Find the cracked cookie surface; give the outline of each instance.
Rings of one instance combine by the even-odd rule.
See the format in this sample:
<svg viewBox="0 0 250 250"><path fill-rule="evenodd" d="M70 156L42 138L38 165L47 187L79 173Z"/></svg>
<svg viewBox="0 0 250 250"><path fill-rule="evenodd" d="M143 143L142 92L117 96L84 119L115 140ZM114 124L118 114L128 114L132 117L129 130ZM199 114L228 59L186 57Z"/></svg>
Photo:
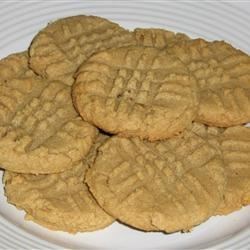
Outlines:
<svg viewBox="0 0 250 250"><path fill-rule="evenodd" d="M201 124L196 123L192 130L203 138L207 140L222 153L224 163L224 167L226 182L225 190L223 194L223 198L221 203L217 209L214 214L217 215L225 215L240 209L242 207L250 204L250 162L249 158L250 148L250 128L241 126L237 126L224 129L225 128L211 127L205 126Z"/></svg>
<svg viewBox="0 0 250 250"><path fill-rule="evenodd" d="M127 45L135 44L133 33L124 29L117 24L100 17L80 15L64 18L51 23L37 34L32 42L29 50L30 58L30 65L33 70L40 75L46 78L56 80L62 80L69 85L72 85L74 81L74 73L83 61L84 61L91 55L99 51L114 47L119 47Z"/></svg>
<svg viewBox="0 0 250 250"><path fill-rule="evenodd" d="M31 220L48 228L54 230L58 230L73 233L98 230L111 224L115 220L105 212L95 201L84 182L85 173L88 168L93 162L97 149L106 138L105 136L99 135L97 140L93 145L89 153L82 162L80 162L71 169L59 174L38 175L26 174L19 174L8 171L4 173L5 193L9 202L21 209L24 209L26 213L26 219Z"/></svg>
<svg viewBox="0 0 250 250"><path fill-rule="evenodd" d="M190 76L188 71L184 64L176 57L156 48L136 46L132 46L107 50L94 55L80 67L76 75L76 81L73 87L73 101L77 110L84 119L107 132L119 135L125 137L132 137L137 136L141 138L146 138L152 141L167 138L182 132L185 128L190 126L196 114L197 106L198 105L195 79Z"/></svg>
<svg viewBox="0 0 250 250"><path fill-rule="evenodd" d="M181 230L186 231L208 219L215 212L221 201L225 186L225 181L224 168L221 153L206 140L191 131L185 131L184 135L158 142L149 142L133 138L128 139L115 136L108 140L104 145L100 147L94 164L87 173L86 181L89 186L92 193L102 207L115 218L133 227L148 231L164 231L169 233Z"/></svg>
<svg viewBox="0 0 250 250"><path fill-rule="evenodd" d="M250 57L246 54L225 42L221 41L208 42L202 39L195 39L193 40L183 41L167 49L176 55L189 69L192 75L197 79L197 83L200 90L200 100L199 109L195 120L198 122L204 123L211 126L228 127L245 123L250 122Z"/></svg>
<svg viewBox="0 0 250 250"><path fill-rule="evenodd" d="M190 39L187 35L180 33L175 33L164 29L150 28L137 28L134 30L135 38L137 43L138 44L136 45L153 47L161 49L171 47L178 43L182 41L188 40Z"/></svg>
<svg viewBox="0 0 250 250"><path fill-rule="evenodd" d="M1 107L0 120L0 164L2 168L16 172L29 173L47 173L60 172L70 168L86 154L87 154L97 134L97 129L82 120L75 111L72 103L70 87L58 81L50 81L40 78L28 69L28 60L26 52L10 56L0 61L0 103Z"/></svg>
<svg viewBox="0 0 250 250"><path fill-rule="evenodd" d="M223 201L217 210L216 214L224 215L237 210L242 207L250 204L250 161L249 157L250 153L250 128L239 126L228 128L222 133L220 139L221 147L223 154L225 165L225 171L227 178L227 183Z"/></svg>

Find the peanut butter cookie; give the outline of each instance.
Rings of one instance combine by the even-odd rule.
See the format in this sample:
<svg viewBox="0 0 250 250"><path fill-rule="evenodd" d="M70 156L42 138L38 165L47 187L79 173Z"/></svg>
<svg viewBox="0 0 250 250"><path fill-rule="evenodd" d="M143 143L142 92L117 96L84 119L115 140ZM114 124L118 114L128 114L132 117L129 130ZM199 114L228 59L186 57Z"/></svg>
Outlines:
<svg viewBox="0 0 250 250"><path fill-rule="evenodd" d="M206 140L191 131L185 131L182 135L169 139L158 142L150 142L141 140L137 138L121 138L115 136L108 140L104 145L100 147L94 164L88 171L86 180L92 193L102 207L115 218L133 227L148 231L164 231L169 233L181 230L186 231L208 219L215 211L222 200L225 186L225 180L224 169L221 152L214 147Z"/></svg>
<svg viewBox="0 0 250 250"><path fill-rule="evenodd" d="M171 137L183 131L185 128L190 126L195 116L198 105L195 79L191 77L185 65L176 57L156 48L136 46L131 46L115 49L107 50L94 55L79 68L75 84L73 86L73 101L76 108L85 121L87 121L109 133L117 134L124 137L132 137L136 136L148 139L152 141Z"/></svg>
<svg viewBox="0 0 250 250"><path fill-rule="evenodd" d="M26 213L26 219L31 220L48 228L54 230L58 230L73 233L98 230L111 224L114 220L113 218L104 212L102 208L100 208L84 183L84 176L89 164L93 163L93 157L96 153L98 146L100 146L100 139L98 139L89 153L83 161L76 164L73 168L62 173L45 175L19 174L8 171L6 171L4 176L5 188L5 194L9 202L21 209L24 209Z"/></svg>
<svg viewBox="0 0 250 250"><path fill-rule="evenodd" d="M46 78L56 80L62 80L70 86L74 81L73 75L82 62L86 60L91 55L99 51L109 48L135 44L134 34L124 29L117 24L100 17L79 15L60 19L51 23L37 34L32 43L29 50L30 57L30 65L33 70L40 75Z"/></svg>
<svg viewBox="0 0 250 250"><path fill-rule="evenodd" d="M225 165L225 171L227 178L227 183L223 201L216 212L216 214L224 215L237 210L242 207L250 204L250 161L249 157L250 153L250 128L239 126L227 128L222 135L220 139L221 146L223 153Z"/></svg>
<svg viewBox="0 0 250 250"><path fill-rule="evenodd" d="M51 81L42 79L33 73L28 67L28 58L26 53L23 53L10 56L0 61L0 146L0 166L5 169L22 173L52 173L61 172L74 166L89 150L98 132L96 128L86 122L82 121L76 112L73 106L71 96L71 88L63 83L58 81Z"/></svg>
<svg viewBox="0 0 250 250"><path fill-rule="evenodd" d="M211 126L226 127L243 124L250 121L250 56L222 41L208 42L202 39L196 39L194 40L183 41L168 49L170 51L176 55L186 65L187 65L191 73L197 80L200 91L200 102L199 109L197 114L196 121L207 124Z"/></svg>

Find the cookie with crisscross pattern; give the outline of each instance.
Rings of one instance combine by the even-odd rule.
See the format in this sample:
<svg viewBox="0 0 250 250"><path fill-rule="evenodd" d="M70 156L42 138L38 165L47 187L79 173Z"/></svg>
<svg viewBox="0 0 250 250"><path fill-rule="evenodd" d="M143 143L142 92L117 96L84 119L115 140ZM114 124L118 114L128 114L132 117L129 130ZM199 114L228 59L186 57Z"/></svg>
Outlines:
<svg viewBox="0 0 250 250"><path fill-rule="evenodd" d="M46 78L56 80L62 80L70 86L74 81L73 75L82 62L86 60L91 55L99 51L109 48L135 44L134 36L133 33L124 29L117 24L100 17L79 15L60 19L51 23L37 34L32 43L29 50L30 58L30 65L33 70L40 75Z"/></svg>
<svg viewBox="0 0 250 250"><path fill-rule="evenodd" d="M97 148L102 144L106 137L101 134L93 145L89 153L82 162L78 163L69 170L58 174L37 175L27 174L20 174L6 171L4 175L5 191L8 201L26 212L26 219L31 220L48 228L54 230L58 230L73 233L97 230L105 227L112 223L114 219L106 213L98 205L90 193L84 181L85 173L89 166L88 165L93 163Z"/></svg>
<svg viewBox="0 0 250 250"><path fill-rule="evenodd" d="M225 186L225 179L223 162L221 152L206 140L195 133L191 131L186 131L180 136L158 142L150 142L141 140L137 138L122 138L115 136L108 140L104 145L100 147L94 164L88 171L86 181L98 202L106 211L119 220L133 227L148 231L161 231L172 232L182 230L188 230L194 226L203 222L213 215L222 200Z"/></svg>
<svg viewBox="0 0 250 250"><path fill-rule="evenodd" d="M205 126L202 124L195 123L193 129L194 132L206 140L220 151L221 150L224 162L224 168L226 180L226 185L225 190L222 201L218 208L215 212L215 216L216 214L222 215L230 213L250 204L250 162L249 158L250 150L250 128L241 126L237 126L224 129L222 128Z"/></svg>
<svg viewBox="0 0 250 250"><path fill-rule="evenodd" d="M73 101L78 111L83 119L110 133L119 134L120 136L129 137L139 136L141 138L146 138L152 141L165 138L172 137L191 125L196 113L198 103L197 98L197 92L195 79L191 77L185 65L175 56L156 48L137 46L131 46L116 49L112 49L101 52L93 56L79 68L75 84L73 86Z"/></svg>
<svg viewBox="0 0 250 250"><path fill-rule="evenodd" d="M72 167L77 162L88 152L98 132L93 126L81 120L73 106L71 96L71 88L62 82L58 81L51 81L41 78L32 72L28 67L28 58L26 53L22 53L10 56L0 61L0 165L2 168L16 172L27 173L52 173L61 172Z"/></svg>
<svg viewBox="0 0 250 250"><path fill-rule="evenodd" d="M242 207L250 204L250 161L249 157L250 153L250 128L239 126L228 128L222 133L220 139L221 147L223 154L225 165L225 171L227 178L227 183L223 201L216 212L216 214L227 214L234 211L238 210Z"/></svg>
<svg viewBox="0 0 250 250"><path fill-rule="evenodd" d="M222 41L208 42L202 39L194 39L194 40L181 41L167 50L173 53L186 65L193 76L197 79L197 83L200 90L200 100L199 109L195 120L212 126L227 127L250 122L250 56Z"/></svg>

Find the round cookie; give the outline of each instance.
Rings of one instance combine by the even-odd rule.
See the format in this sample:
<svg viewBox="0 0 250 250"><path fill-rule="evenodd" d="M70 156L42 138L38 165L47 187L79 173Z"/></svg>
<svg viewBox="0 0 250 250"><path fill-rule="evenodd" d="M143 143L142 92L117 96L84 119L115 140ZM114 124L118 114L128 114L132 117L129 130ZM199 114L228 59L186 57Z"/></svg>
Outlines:
<svg viewBox="0 0 250 250"><path fill-rule="evenodd" d="M28 67L28 59L25 52L20 54L12 55L7 58L0 61L0 104L1 108L0 115L0 166L5 169L22 173L52 173L61 172L74 166L83 156L87 154L98 132L96 128L86 122L82 121L74 109L71 97L71 88L61 82L44 80L34 74Z"/></svg>
<svg viewBox="0 0 250 250"><path fill-rule="evenodd" d="M60 19L49 24L37 34L32 42L29 50L30 58L30 65L33 70L40 75L46 78L56 80L62 80L69 85L72 85L74 81L73 75L81 63L86 60L89 56L97 52L109 48L135 44L133 33L124 29L117 24L100 17L79 15Z"/></svg>
<svg viewBox="0 0 250 250"><path fill-rule="evenodd" d="M106 213L99 206L88 190L87 186L83 182L86 170L88 167L87 160L84 161L77 164L71 169L59 174L40 175L24 174L19 174L8 171L6 171L4 176L5 188L5 194L9 202L21 209L25 210L26 214L25 218L53 230L58 230L73 233L98 230L111 224L115 220ZM87 158L92 163L96 148L91 153L90 160L88 155Z"/></svg>
<svg viewBox="0 0 250 250"><path fill-rule="evenodd" d="M227 128L222 134L220 138L221 148L223 153L225 165L225 171L227 178L227 183L226 187L223 201L217 210L216 214L224 215L239 209L243 206L250 205L250 161L249 157L250 153L250 128L238 126L235 127Z"/></svg>
<svg viewBox="0 0 250 250"><path fill-rule="evenodd" d="M201 39L197 39L193 40L183 41L167 49L172 53L178 56L185 65L187 65L191 73L197 80L200 91L200 102L199 109L197 114L196 121L207 124L212 126L227 127L235 125L239 125L250 121L250 111L249 107L250 103L250 57L241 51L222 41L208 42Z"/></svg>
<svg viewBox="0 0 250 250"><path fill-rule="evenodd" d="M175 33L164 29L150 28L136 28L134 31L135 37L137 44L137 45L144 46L148 46L157 48L161 49L170 47L181 41L187 40L191 39L186 35L181 33Z"/></svg>
<svg viewBox="0 0 250 250"><path fill-rule="evenodd" d="M166 140L158 142L150 142L141 140L138 138L122 138L115 136L108 140L104 145L100 147L94 164L87 172L86 181L92 193L100 205L110 214L115 218L133 227L147 231L164 231L169 233L181 230L186 231L208 219L214 213L221 201L225 186L225 180L223 163L221 153L208 142L193 132L189 131L185 131L182 135Z"/></svg>
<svg viewBox="0 0 250 250"><path fill-rule="evenodd" d="M185 128L190 126L195 116L198 105L195 79L191 77L185 65L176 57L156 48L137 46L126 47L107 50L94 55L80 66L73 89L73 101L78 112L85 120L107 132L119 135L125 137L132 137L137 136L141 138L146 138L152 141L167 138L182 132Z"/></svg>

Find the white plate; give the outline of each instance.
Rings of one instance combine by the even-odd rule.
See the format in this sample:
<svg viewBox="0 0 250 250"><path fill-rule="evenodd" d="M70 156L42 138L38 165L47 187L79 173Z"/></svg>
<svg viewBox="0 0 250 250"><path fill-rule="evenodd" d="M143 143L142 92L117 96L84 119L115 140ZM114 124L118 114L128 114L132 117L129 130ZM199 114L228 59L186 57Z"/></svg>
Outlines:
<svg viewBox="0 0 250 250"><path fill-rule="evenodd" d="M27 49L32 38L40 28L44 27L49 21L66 16L80 14L91 14L105 17L115 21L127 28L144 27L161 27L180 32L184 32L193 37L201 37L211 40L216 39L225 40L250 54L250 2L244 2L205 2L187 1L181 2L157 1L153 2L111 1L52 1L35 2L28 1L8 2L1 1L0 6L0 58L11 53ZM1 185L0 190L0 249L25 249L29 248L42 249L46 248L101 249L191 249L211 248L222 249L228 248L233 249L250 249L250 206L228 216L216 216L199 226L193 229L191 233L177 233L168 235L160 233L145 233L131 229L120 224L116 223L106 229L91 233L81 233L74 235L58 232L49 231L31 222L24 221L23 217L24 213L7 203L3 193L3 188Z"/></svg>

